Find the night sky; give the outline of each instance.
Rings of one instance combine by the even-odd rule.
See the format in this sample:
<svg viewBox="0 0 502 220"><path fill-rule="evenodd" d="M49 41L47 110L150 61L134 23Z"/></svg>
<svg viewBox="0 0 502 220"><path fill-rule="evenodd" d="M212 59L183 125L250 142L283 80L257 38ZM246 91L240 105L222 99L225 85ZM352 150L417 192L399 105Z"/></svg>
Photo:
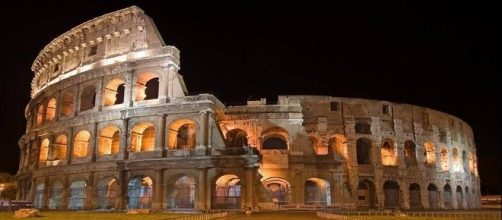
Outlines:
<svg viewBox="0 0 502 220"><path fill-rule="evenodd" d="M1 137L0 170L14 174L18 169L19 151L17 141L25 131L24 109L30 98L31 64L41 49L53 39L71 28L100 15L133 5L139 6L153 19L167 44L176 46L181 52L181 71L191 95L210 91L226 104L242 104L249 98L267 97L273 103L280 94L306 94L377 99L420 105L453 114L469 123L474 130L483 192L500 192L501 147L500 86L501 61L500 44L500 2L465 1L461 2L386 1L375 3L354 2L349 5L337 3L330 5L313 4L308 1L290 5L250 4L183 4L172 1L148 1L138 2L116 1L91 1L87 1L52 4L42 1L25 2L18 1L12 6L3 5L0 39L1 59Z"/></svg>

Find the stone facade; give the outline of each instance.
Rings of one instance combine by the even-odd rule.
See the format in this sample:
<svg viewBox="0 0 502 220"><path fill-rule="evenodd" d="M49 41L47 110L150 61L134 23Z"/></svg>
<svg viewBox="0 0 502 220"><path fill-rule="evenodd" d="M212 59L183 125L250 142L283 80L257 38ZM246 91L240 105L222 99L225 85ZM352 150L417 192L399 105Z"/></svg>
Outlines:
<svg viewBox="0 0 502 220"><path fill-rule="evenodd" d="M18 199L33 200L36 207L43 209L187 209L197 210L258 208L271 209L294 207L332 207L426 209L463 209L479 207L479 182L473 133L468 124L453 116L424 107L373 100L320 96L279 96L277 104L267 104L265 99L250 101L245 106L224 106L213 94L188 95L180 70L180 56L177 48L165 45L152 20L140 9L134 6L98 17L74 28L54 40L42 50L32 66L35 75L32 85L32 99L26 108L27 128L19 142L21 157L17 177Z"/></svg>

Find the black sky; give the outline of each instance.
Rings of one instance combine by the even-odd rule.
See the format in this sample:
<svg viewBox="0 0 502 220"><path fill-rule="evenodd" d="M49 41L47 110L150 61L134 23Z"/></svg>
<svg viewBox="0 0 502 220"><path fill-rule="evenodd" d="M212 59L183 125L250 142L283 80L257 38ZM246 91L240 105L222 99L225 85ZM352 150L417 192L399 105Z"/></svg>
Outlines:
<svg viewBox="0 0 502 220"><path fill-rule="evenodd" d="M474 130L478 153L483 190L500 191L501 146L500 89L501 58L500 47L500 1L487 2L475 1L467 2L381 1L377 3L355 2L348 4L314 4L309 1L288 5L218 3L184 4L172 1L86 1L65 3L40 1L26 2L18 1L11 6L3 5L0 39L2 77L0 87L2 96L1 109L1 136L0 171L16 173L19 157L17 142L25 130L24 109L29 100L30 84L33 74L29 68L40 50L54 38L75 26L97 16L132 5L140 6L155 22L166 43L181 49L181 71L190 93L211 92L227 104L242 103L250 97L266 97L273 101L280 94L311 94L379 99L425 106L458 116L471 125Z"/></svg>

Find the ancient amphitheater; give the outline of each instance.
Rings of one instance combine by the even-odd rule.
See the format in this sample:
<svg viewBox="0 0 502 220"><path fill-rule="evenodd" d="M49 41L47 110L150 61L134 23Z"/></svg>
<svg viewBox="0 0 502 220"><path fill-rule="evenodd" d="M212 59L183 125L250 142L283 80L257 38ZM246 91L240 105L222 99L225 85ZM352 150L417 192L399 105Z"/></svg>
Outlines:
<svg viewBox="0 0 502 220"><path fill-rule="evenodd" d="M116 210L137 208L206 210L211 209L285 209L292 208L313 209L325 207L367 209L467 209L479 207L479 181L473 132L467 123L452 115L419 106L376 100L321 96L279 96L276 104L267 104L265 99L253 100L242 106L225 106L212 94L189 95L180 71L180 52L175 46L166 46L153 21L139 8L134 6L95 18L72 29L50 42L38 55L33 64L32 98L25 110L27 122L26 132L19 140L21 155L17 179L19 199L32 200L37 208L45 209L94 210Z"/></svg>

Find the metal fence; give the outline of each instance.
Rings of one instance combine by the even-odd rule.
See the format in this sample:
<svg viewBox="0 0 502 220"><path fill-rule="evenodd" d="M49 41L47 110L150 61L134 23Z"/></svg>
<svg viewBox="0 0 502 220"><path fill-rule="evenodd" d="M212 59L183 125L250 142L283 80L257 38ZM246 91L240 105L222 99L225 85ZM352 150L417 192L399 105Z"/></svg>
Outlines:
<svg viewBox="0 0 502 220"><path fill-rule="evenodd" d="M351 220L368 219L375 217L416 217L431 218L454 219L472 220L479 219L501 219L501 212L488 211L470 212L403 212L381 211L340 211L332 212L318 211L317 216L322 218L329 219Z"/></svg>
<svg viewBox="0 0 502 220"><path fill-rule="evenodd" d="M217 218L225 217L229 215L229 213L225 211L210 211L210 212L194 215L185 216L177 218L172 218L175 220L207 220Z"/></svg>

